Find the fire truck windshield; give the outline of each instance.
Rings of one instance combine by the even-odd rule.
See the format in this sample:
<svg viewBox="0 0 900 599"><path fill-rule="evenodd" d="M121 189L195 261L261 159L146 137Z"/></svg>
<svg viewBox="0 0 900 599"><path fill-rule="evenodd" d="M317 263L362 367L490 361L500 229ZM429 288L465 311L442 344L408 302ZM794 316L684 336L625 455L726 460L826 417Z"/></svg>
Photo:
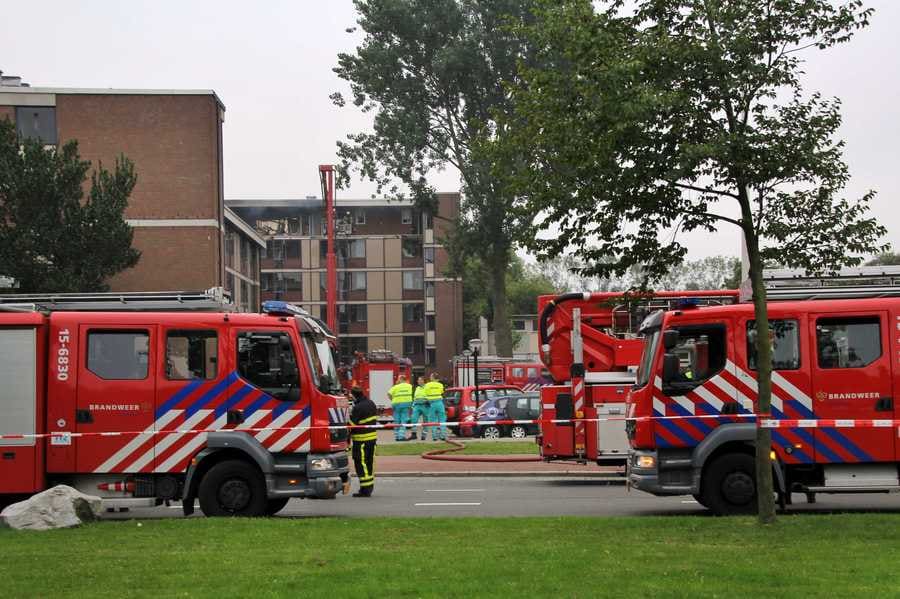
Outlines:
<svg viewBox="0 0 900 599"><path fill-rule="evenodd" d="M644 342L642 354L636 375L635 389L640 389L647 385L650 380L651 374L651 367L659 342L661 335L661 327L643 331L643 336Z"/></svg>
<svg viewBox="0 0 900 599"><path fill-rule="evenodd" d="M339 382L336 365L331 347L327 340L323 338L318 338L304 333L303 338L316 386L322 391L328 393L341 393L341 388Z"/></svg>

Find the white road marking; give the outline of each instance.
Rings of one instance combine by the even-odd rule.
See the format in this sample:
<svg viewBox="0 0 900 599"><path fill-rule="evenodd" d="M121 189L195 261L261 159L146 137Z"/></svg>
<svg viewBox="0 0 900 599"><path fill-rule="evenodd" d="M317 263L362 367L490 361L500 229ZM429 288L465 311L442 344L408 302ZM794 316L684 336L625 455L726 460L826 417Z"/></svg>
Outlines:
<svg viewBox="0 0 900 599"><path fill-rule="evenodd" d="M415 503L415 507L426 507L449 506L480 506L482 502L432 502L430 503Z"/></svg>
<svg viewBox="0 0 900 599"><path fill-rule="evenodd" d="M486 489L437 489L435 490L425 490L425 492L484 492Z"/></svg>
<svg viewBox="0 0 900 599"><path fill-rule="evenodd" d="M695 500L682 500L681 503L684 504L697 504L699 503Z"/></svg>

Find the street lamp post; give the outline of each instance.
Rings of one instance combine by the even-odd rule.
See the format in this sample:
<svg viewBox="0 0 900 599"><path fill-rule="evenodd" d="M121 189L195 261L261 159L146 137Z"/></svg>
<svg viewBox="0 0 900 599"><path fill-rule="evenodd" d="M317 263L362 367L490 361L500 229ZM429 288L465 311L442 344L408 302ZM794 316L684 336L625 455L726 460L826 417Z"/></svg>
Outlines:
<svg viewBox="0 0 900 599"><path fill-rule="evenodd" d="M478 362L479 350L482 344L482 340L479 338L469 340L469 346L472 351L474 366L474 380L476 403L479 397Z"/></svg>
<svg viewBox="0 0 900 599"><path fill-rule="evenodd" d="M465 378L463 382L463 386L467 386L470 384L469 377L470 358L473 352L467 348L462 351L464 359L464 366Z"/></svg>

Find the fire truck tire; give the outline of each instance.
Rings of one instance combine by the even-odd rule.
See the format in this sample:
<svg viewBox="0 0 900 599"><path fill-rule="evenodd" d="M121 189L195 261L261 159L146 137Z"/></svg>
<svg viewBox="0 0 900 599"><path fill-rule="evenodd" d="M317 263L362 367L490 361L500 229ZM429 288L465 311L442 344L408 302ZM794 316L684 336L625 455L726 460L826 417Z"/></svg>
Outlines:
<svg viewBox="0 0 900 599"><path fill-rule="evenodd" d="M510 435L512 438L523 439L527 437L527 432L524 426L520 425L514 425L510 430Z"/></svg>
<svg viewBox="0 0 900 599"><path fill-rule="evenodd" d="M717 515L733 515L754 513L757 507L755 476L755 462L752 456L740 453L722 455L707 467L703 475L699 502Z"/></svg>
<svg viewBox="0 0 900 599"><path fill-rule="evenodd" d="M268 502L265 481L257 468L249 463L241 460L226 460L213 466L202 479L199 486L199 503L204 514L209 517L227 517L231 516L258 517L266 514Z"/></svg>
<svg viewBox="0 0 900 599"><path fill-rule="evenodd" d="M290 498L277 498L275 499L269 499L267 502L266 511L266 515L273 516L282 510L287 504Z"/></svg>
<svg viewBox="0 0 900 599"><path fill-rule="evenodd" d="M483 428L481 436L487 439L499 439L501 436L501 431L498 426L488 425Z"/></svg>
<svg viewBox="0 0 900 599"><path fill-rule="evenodd" d="M704 502L702 495L698 494L692 494L692 496L697 503L706 508L708 508L708 507Z"/></svg>

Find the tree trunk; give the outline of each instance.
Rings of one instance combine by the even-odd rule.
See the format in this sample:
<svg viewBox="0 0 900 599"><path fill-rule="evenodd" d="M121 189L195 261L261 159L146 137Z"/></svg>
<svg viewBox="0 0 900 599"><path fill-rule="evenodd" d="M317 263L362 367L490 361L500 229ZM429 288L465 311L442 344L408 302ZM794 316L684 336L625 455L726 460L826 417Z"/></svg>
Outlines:
<svg viewBox="0 0 900 599"><path fill-rule="evenodd" d="M507 308L506 272L508 267L508 260L504 251L501 258L495 258L490 261L493 284L491 292L493 307L493 324L497 356L506 357L512 357L513 351L512 333Z"/></svg>
<svg viewBox="0 0 900 599"><path fill-rule="evenodd" d="M749 263L749 274L752 285L756 327L757 372L758 380L757 420L770 415L771 405L771 389L772 355L766 297L758 239L754 232L749 233L745 232ZM775 522L775 507L771 452L771 433L769 429L757 428L756 437L756 480L758 500L758 523L769 524Z"/></svg>

